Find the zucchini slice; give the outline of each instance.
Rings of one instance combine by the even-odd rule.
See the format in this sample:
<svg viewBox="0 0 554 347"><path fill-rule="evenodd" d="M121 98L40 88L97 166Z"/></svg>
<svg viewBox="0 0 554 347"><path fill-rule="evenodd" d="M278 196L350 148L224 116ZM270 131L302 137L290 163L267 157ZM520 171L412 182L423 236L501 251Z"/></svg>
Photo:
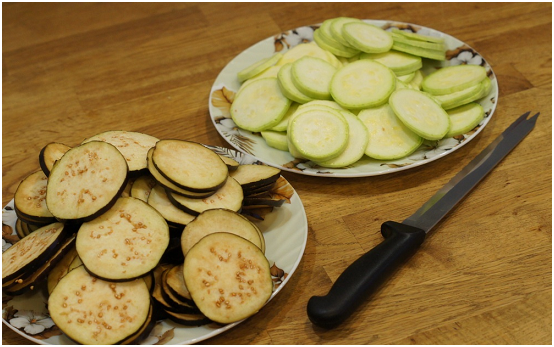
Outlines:
<svg viewBox="0 0 554 347"><path fill-rule="evenodd" d="M148 204L158 211L166 220L169 224L176 225L180 226L181 230L196 217L183 211L175 206L169 199L166 191L161 185L156 185L151 191L150 195L148 198Z"/></svg>
<svg viewBox="0 0 554 347"><path fill-rule="evenodd" d="M186 257L191 248L201 239L207 235L219 232L226 232L238 235L254 244L264 252L263 245L258 229L251 221L234 211L223 209L214 209L205 211L199 215L185 228L181 237L181 246L183 253Z"/></svg>
<svg viewBox="0 0 554 347"><path fill-rule="evenodd" d="M363 59L347 65L337 71L331 84L331 93L335 101L344 108L351 109L360 109L373 107L381 105L385 103L395 88L396 77L393 71L382 64L368 59Z"/></svg>
<svg viewBox="0 0 554 347"><path fill-rule="evenodd" d="M269 130L265 131L262 131L261 134L267 145L273 148L284 151L288 151L288 147L287 136L286 132L280 132Z"/></svg>
<svg viewBox="0 0 554 347"><path fill-rule="evenodd" d="M80 258L87 270L98 277L109 280L129 280L142 276L155 268L169 244L169 229L167 223L160 213L143 201L132 197L118 198L115 205L109 210L94 220L82 224L77 234L76 247Z"/></svg>
<svg viewBox="0 0 554 347"><path fill-rule="evenodd" d="M435 95L441 95L453 93L468 88L481 82L487 77L486 69L479 65L464 64L466 65L457 65L444 67L426 76L422 82L422 90Z"/></svg>
<svg viewBox="0 0 554 347"><path fill-rule="evenodd" d="M178 208L192 215L196 216L205 211L206 210L218 208L224 208L236 211L240 211L243 199L243 191L239 183L230 176L226 181L225 185L208 198L200 199L193 199L168 191L167 195L170 201Z"/></svg>
<svg viewBox="0 0 554 347"><path fill-rule="evenodd" d="M393 40L390 34L378 27L362 21L345 23L342 28L342 37L348 42L350 46L362 52L371 53L381 53L389 51L393 44Z"/></svg>
<svg viewBox="0 0 554 347"><path fill-rule="evenodd" d="M293 101L297 103L303 104L309 102L313 100L313 98L308 96L303 93L298 89L293 81L292 72L292 67L293 63L287 63L281 67L279 71L277 76L280 88L284 96Z"/></svg>
<svg viewBox="0 0 554 347"><path fill-rule="evenodd" d="M218 154L198 143L182 140L173 140L160 140L156 145L152 153L152 161L158 172L168 180L180 188L194 192L198 192L202 193L215 191L224 185L228 176L229 171L226 165Z"/></svg>
<svg viewBox="0 0 554 347"><path fill-rule="evenodd" d="M193 192L189 190L184 189L178 186L171 182L160 173L152 162L152 157L153 149L152 147L147 154L148 167L149 173L153 176L157 183L161 185L168 190L187 197L192 198L205 198L211 196L216 191L198 192Z"/></svg>
<svg viewBox="0 0 554 347"><path fill-rule="evenodd" d="M81 344L105 345L118 343L134 335L143 327L149 316L151 303L149 290L144 280L140 279L123 282L111 282L100 279L89 274L83 266L75 269L62 278L49 297L48 306L51 318L60 329L71 339Z"/></svg>
<svg viewBox="0 0 554 347"><path fill-rule="evenodd" d="M345 38L342 30L344 25L348 23L357 23L362 21L356 18L346 17L337 17L329 20L330 21L329 26L329 32L335 40L348 47L351 47L351 44Z"/></svg>
<svg viewBox="0 0 554 347"><path fill-rule="evenodd" d="M277 181L280 176L281 170L272 166L264 165L246 164L241 166L235 171L230 173L230 176L236 180L241 185L244 190L251 190L257 188L271 185Z"/></svg>
<svg viewBox="0 0 554 347"><path fill-rule="evenodd" d="M224 324L240 321L258 312L270 298L273 290L273 282L271 278L269 262L257 246L235 234L225 233L214 233L206 236L192 247L185 258L183 269L184 279L194 301L202 313L213 321Z"/></svg>
<svg viewBox="0 0 554 347"><path fill-rule="evenodd" d="M39 164L42 170L47 177L55 162L61 158L71 147L61 143L53 142L48 144L42 148L39 154Z"/></svg>
<svg viewBox="0 0 554 347"><path fill-rule="evenodd" d="M366 127L369 133L369 140L365 150L365 154L370 157L379 160L392 160L402 158L414 152L422 144L423 139L408 128L400 121L388 104L379 107L370 109L363 110L357 115Z"/></svg>
<svg viewBox="0 0 554 347"><path fill-rule="evenodd" d="M402 30L396 28L392 28L392 33L405 36L406 37L413 40L417 40L421 41L439 43L444 43L444 37L441 37L425 35Z"/></svg>
<svg viewBox="0 0 554 347"><path fill-rule="evenodd" d="M86 143L92 141L101 141L109 143L116 147L121 152L128 164L129 171L135 172L146 169L146 155L149 149L153 147L159 140L158 138L145 134L137 132L114 130L101 133L84 140L82 143Z"/></svg>
<svg viewBox="0 0 554 347"><path fill-rule="evenodd" d="M332 79L336 71L336 67L324 60L316 57L307 56L299 59L292 64L291 71L292 76L291 77L293 83L301 93L313 99L331 99L330 86Z"/></svg>
<svg viewBox="0 0 554 347"><path fill-rule="evenodd" d="M68 227L61 223L57 222L38 229L16 243L5 251L2 255L2 282L3 284L12 279L18 278L22 275L33 271L44 262L48 260L61 242L66 238Z"/></svg>
<svg viewBox="0 0 554 347"><path fill-rule="evenodd" d="M277 78L262 78L254 81L243 87L235 97L230 109L231 116L236 125L243 129L253 132L269 129L279 123L286 113L292 101L283 95Z"/></svg>
<svg viewBox="0 0 554 347"><path fill-rule="evenodd" d="M55 222L55 218L49 210L46 204L46 197L48 177L42 171L36 171L22 180L17 189L14 195L14 204L16 213L18 217L26 221L33 221L48 224Z"/></svg>
<svg viewBox="0 0 554 347"><path fill-rule="evenodd" d="M477 103L473 102L447 111L450 118L451 126L449 131L446 136L451 137L457 136L468 132L475 128L484 118L484 110L482 106Z"/></svg>
<svg viewBox="0 0 554 347"><path fill-rule="evenodd" d="M282 58L283 54L281 53L276 53L268 57L264 58L251 65L244 69L238 72L237 75L239 82L243 82L261 73L277 63Z"/></svg>
<svg viewBox="0 0 554 347"><path fill-rule="evenodd" d="M386 66L394 72L396 76L401 76L410 74L422 68L422 61L421 57L401 52L391 50L383 53L364 53L360 54L360 59L371 59L380 63ZM407 83L408 81L402 81Z"/></svg>
<svg viewBox="0 0 554 347"><path fill-rule="evenodd" d="M448 132L450 125L450 120L448 115L444 109L434 100L424 92L411 89L401 89L394 92L389 99L389 103L394 112L404 125L423 138L429 140L438 140L443 138Z"/></svg>
<svg viewBox="0 0 554 347"><path fill-rule="evenodd" d="M92 141L70 149L54 166L49 175L46 194L46 204L51 213L59 220L77 220L88 221L100 215L111 207L125 188L128 178L128 165L122 154L111 144L99 141Z"/></svg>

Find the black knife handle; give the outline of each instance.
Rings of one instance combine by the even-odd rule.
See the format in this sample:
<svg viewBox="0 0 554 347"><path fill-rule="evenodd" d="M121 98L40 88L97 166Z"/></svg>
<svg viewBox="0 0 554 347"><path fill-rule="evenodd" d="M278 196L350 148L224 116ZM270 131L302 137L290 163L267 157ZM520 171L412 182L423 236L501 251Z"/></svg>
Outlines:
<svg viewBox="0 0 554 347"><path fill-rule="evenodd" d="M378 245L366 253L350 265L338 278L326 296L314 296L309 299L307 307L308 316L312 323L320 327L328 329L334 328L348 318L363 301L379 287L399 266L413 255L425 239L426 233L421 229L400 223L388 221L382 224L381 232L385 239Z"/></svg>

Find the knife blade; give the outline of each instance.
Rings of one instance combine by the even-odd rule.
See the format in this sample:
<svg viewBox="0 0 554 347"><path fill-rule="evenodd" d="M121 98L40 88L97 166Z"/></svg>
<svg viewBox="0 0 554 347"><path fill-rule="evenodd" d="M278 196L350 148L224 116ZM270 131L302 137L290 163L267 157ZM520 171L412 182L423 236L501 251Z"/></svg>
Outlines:
<svg viewBox="0 0 554 347"><path fill-rule="evenodd" d="M501 134L412 215L405 219L402 223L387 221L381 225L381 233L384 238L382 242L349 265L333 284L327 295L323 296L314 296L309 299L307 306L307 313L310 320L314 325L327 329L331 329L339 325L345 320L400 266L412 256L423 242L427 234L514 148L529 134L534 127L540 112L528 119L530 112L526 112L517 119Z"/></svg>

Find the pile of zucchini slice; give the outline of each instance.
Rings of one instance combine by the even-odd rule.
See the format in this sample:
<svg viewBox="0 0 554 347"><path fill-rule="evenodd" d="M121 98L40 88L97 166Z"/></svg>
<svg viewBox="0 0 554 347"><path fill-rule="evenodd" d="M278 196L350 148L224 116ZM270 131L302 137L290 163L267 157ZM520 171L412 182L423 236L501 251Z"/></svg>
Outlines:
<svg viewBox="0 0 554 347"><path fill-rule="evenodd" d="M269 299L274 289L269 262L265 256L265 238L255 222L287 200L272 193L272 189L283 180L279 169L263 165L242 165L232 159L218 154L202 144L178 139L160 139L142 133L116 130L94 135L73 147L54 142L47 144L39 153L40 168L22 180L15 193L14 205L17 218L16 231L21 239L2 254L2 287L5 294L20 295L46 284L49 313L56 325L72 340L81 344L135 344L148 335L157 321L166 318L183 325L196 326L212 323L227 324L247 318L257 312Z"/></svg>
<svg viewBox="0 0 554 347"><path fill-rule="evenodd" d="M312 42L298 44L284 53L277 52L236 73L241 85L230 108L232 119L239 128L260 134L269 147L289 152L295 158L309 160L322 167L345 168L356 163L364 156L379 160L395 160L408 156L418 149L425 140L434 141L467 133L478 125L484 118L484 108L477 102L490 93L492 85L485 68L479 65L460 65L441 68L425 76L422 69L424 59L441 61L446 59L447 48L443 37L429 36L397 29L385 30L356 18L340 17L326 20L315 30Z"/></svg>

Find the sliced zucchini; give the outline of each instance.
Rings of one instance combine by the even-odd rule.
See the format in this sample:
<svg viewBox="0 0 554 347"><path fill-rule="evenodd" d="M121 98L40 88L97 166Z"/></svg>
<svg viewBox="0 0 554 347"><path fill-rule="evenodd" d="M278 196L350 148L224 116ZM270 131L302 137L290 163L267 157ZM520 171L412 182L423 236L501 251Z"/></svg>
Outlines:
<svg viewBox="0 0 554 347"><path fill-rule="evenodd" d="M356 18L346 17L337 17L330 20L329 27L329 31L334 39L344 45L344 46L351 47L351 45L345 38L342 30L344 25L348 23L357 23L362 21Z"/></svg>
<svg viewBox="0 0 554 347"><path fill-rule="evenodd" d="M302 156L310 160L317 161L326 161L336 157L342 153L348 144L349 132L348 124L342 115L337 111L330 108L327 110L311 110L303 112L293 118L289 126L288 136L292 143Z"/></svg>
<svg viewBox="0 0 554 347"><path fill-rule="evenodd" d="M425 93L411 89L401 89L394 92L389 99L389 103L394 112L404 125L423 138L429 140L438 140L443 138L449 130L450 125L450 121L447 113L438 103Z"/></svg>
<svg viewBox="0 0 554 347"><path fill-rule="evenodd" d="M55 162L61 158L71 147L61 143L53 142L48 144L42 148L39 154L39 164L42 170L47 177Z"/></svg>
<svg viewBox="0 0 554 347"><path fill-rule="evenodd" d="M175 185L183 189L202 193L217 190L225 184L229 170L219 155L199 143L181 140L160 140L156 145L152 153L152 162L159 173Z"/></svg>
<svg viewBox="0 0 554 347"><path fill-rule="evenodd" d="M139 199L143 201L148 201L148 198L152 189L157 183L155 178L148 174L144 174L136 178L131 185L130 196Z"/></svg>
<svg viewBox="0 0 554 347"><path fill-rule="evenodd" d="M68 228L63 223L56 222L38 229L19 241L2 253L2 282L3 284L12 279L18 278L22 275L33 271L44 262L48 260L55 251L59 244L61 244L66 237Z"/></svg>
<svg viewBox="0 0 554 347"><path fill-rule="evenodd" d="M350 112L346 111L339 111L343 116L347 122L349 127L349 135L348 142L344 151L338 156L327 161L317 162L317 164L323 167L334 168L343 168L353 164L363 157L369 140L368 130L358 117Z"/></svg>
<svg viewBox="0 0 554 347"><path fill-rule="evenodd" d="M269 129L279 123L286 113L291 104L291 100L284 96L279 85L277 78L263 78L252 82L243 88L235 97L230 109L231 116L236 125L243 129L253 132Z"/></svg>
<svg viewBox="0 0 554 347"><path fill-rule="evenodd" d="M36 286L46 279L50 271L55 267L57 263L61 261L67 252L74 248L75 234L74 234L67 238L58 246L53 254L35 270L30 273L23 276L17 280L10 286L6 288L3 288L3 292L13 296L17 295L21 295L30 290L34 290Z"/></svg>
<svg viewBox="0 0 554 347"><path fill-rule="evenodd" d="M268 130L273 131L275 131L282 132L287 130L288 123L291 117L296 111L299 108L300 104L295 102L293 102L289 108L289 109L281 121L276 125L270 129Z"/></svg>
<svg viewBox="0 0 554 347"><path fill-rule="evenodd" d="M319 58L327 61L333 65L336 65L332 62L337 58L330 57L326 51L318 46L314 41L307 43L302 43L297 45L285 52L281 60L277 64L278 66L282 66L288 63L291 63L305 56L310 56Z"/></svg>
<svg viewBox="0 0 554 347"><path fill-rule="evenodd" d="M159 212L166 220L168 224L179 225L182 229L196 217L183 211L175 206L168 198L166 190L160 185L156 185L151 191L150 195L147 202L151 206Z"/></svg>
<svg viewBox="0 0 554 347"><path fill-rule="evenodd" d="M205 198L211 196L216 191L198 192L193 192L189 190L184 189L178 186L171 182L160 173L152 162L152 158L153 148L147 154L148 165L148 169L150 173L154 178L158 184L162 185L166 189L181 195L192 198Z"/></svg>
<svg viewBox="0 0 554 347"><path fill-rule="evenodd" d="M75 269L62 278L49 297L48 302L48 307L50 315L55 324L70 338L78 343L83 344L105 345L118 343L137 333L143 326L147 320L151 305L150 294L145 282L141 279L123 282L109 282L90 275L83 266Z"/></svg>
<svg viewBox="0 0 554 347"><path fill-rule="evenodd" d="M394 72L396 76L401 76L411 74L418 70L422 68L422 61L421 57L416 56L402 52L399 52L391 50L383 53L364 53L360 54L360 59L371 59L380 63L388 67Z"/></svg>
<svg viewBox="0 0 554 347"><path fill-rule="evenodd" d="M459 91L447 94L434 96L434 98L440 102L442 107L446 110L456 107L459 103L464 102L471 98L475 98L479 96L482 90L482 84L480 83L475 85L474 85Z"/></svg>
<svg viewBox="0 0 554 347"><path fill-rule="evenodd" d="M236 180L231 177L229 177L226 181L225 185L208 198L200 199L193 199L168 191L167 195L169 199L175 206L189 214L196 216L205 211L206 210L217 208L226 208L235 211L240 211L242 205L243 193L241 186Z"/></svg>
<svg viewBox="0 0 554 347"><path fill-rule="evenodd" d="M262 131L261 134L267 145L270 147L284 151L288 151L287 136L286 132L280 132L268 130L266 131Z"/></svg>
<svg viewBox="0 0 554 347"><path fill-rule="evenodd" d="M468 132L475 128L484 118L484 110L482 106L477 103L473 102L447 111L450 118L451 128L445 137L451 137L460 135Z"/></svg>
<svg viewBox="0 0 554 347"><path fill-rule="evenodd" d="M390 34L377 26L361 21L345 23L342 27L342 37L348 42L350 46L362 52L371 53L381 53L389 51L393 44L393 40Z"/></svg>
<svg viewBox="0 0 554 347"><path fill-rule="evenodd" d="M420 48L433 50L440 51L445 51L446 47L443 42L437 43L439 42L432 42L421 40L413 39L408 37L403 34L399 34L395 32L392 32L392 37L395 42L404 44Z"/></svg>
<svg viewBox="0 0 554 347"><path fill-rule="evenodd" d="M369 133L369 140L365 150L365 154L370 157L379 160L393 160L405 157L414 152L422 144L423 139L408 128L400 121L388 104L375 108L363 110L357 115L366 127Z"/></svg>
<svg viewBox="0 0 554 347"><path fill-rule="evenodd" d="M421 70L417 70L419 71L416 71L414 77L408 84L418 90L421 90L421 85L424 78L424 76Z"/></svg>
<svg viewBox="0 0 554 347"><path fill-rule="evenodd" d="M46 203L49 211L59 220L78 220L87 221L93 219L107 210L113 205L121 193L125 189L128 177L128 163L118 149L107 142L91 141L70 149L54 166L49 175L46 194Z"/></svg>
<svg viewBox="0 0 554 347"><path fill-rule="evenodd" d="M404 75L398 76L397 74L397 79L406 84L410 84L411 81L415 78L416 72L415 70L414 72ZM417 71L419 71L418 69ZM419 89L418 87L417 89Z"/></svg>
<svg viewBox="0 0 554 347"><path fill-rule="evenodd" d="M48 178L43 171L36 171L22 180L17 189L14 195L14 204L16 213L19 218L26 220L34 221L42 223L51 223L55 222L55 218L49 210L46 204L46 195Z"/></svg>
<svg viewBox="0 0 554 347"><path fill-rule="evenodd" d="M240 166L235 172L231 172L230 176L236 180L242 187L246 191L264 186L273 185L280 176L281 170L272 166L264 165L245 164Z"/></svg>
<svg viewBox="0 0 554 347"><path fill-rule="evenodd" d="M320 29L315 30L313 36L316 43L322 48L338 57L349 58L359 54L359 50L346 46L339 42L335 40L332 36L328 36Z"/></svg>
<svg viewBox="0 0 554 347"><path fill-rule="evenodd" d="M385 103L395 88L396 78L394 72L382 64L368 59L363 59L347 65L337 71L331 84L331 93L335 101L344 108L351 109L360 109L373 107L381 105Z"/></svg>
<svg viewBox="0 0 554 347"><path fill-rule="evenodd" d="M242 70L237 73L238 79L241 83L255 76L274 65L282 58L283 54L281 53L276 53L268 57L264 58Z"/></svg>
<svg viewBox="0 0 554 347"><path fill-rule="evenodd" d="M303 104L313 100L313 98L308 96L300 91L297 87L293 81L292 72L292 63L289 63L282 66L277 76L280 88L283 95L287 98L297 103ZM285 113L289 115L289 112ZM278 125L277 123L274 127Z"/></svg>
<svg viewBox="0 0 554 347"><path fill-rule="evenodd" d="M147 168L146 159L146 155L149 149L155 146L158 140L156 137L138 132L115 130L114 130L101 133L84 140L82 143L86 143L92 141L101 141L109 143L116 147L122 154L127 162L130 172L136 172Z"/></svg>
<svg viewBox="0 0 554 347"><path fill-rule="evenodd" d="M394 50L404 52L413 55L434 60L442 61L446 59L445 52L444 50L439 50L423 48L404 43L402 42L394 41L392 48Z"/></svg>
<svg viewBox="0 0 554 347"><path fill-rule="evenodd" d="M270 298L273 288L269 263L263 253L257 246L235 234L225 233L214 233L204 237L190 249L185 259L183 267L184 279L194 301L202 313L213 321L224 324L240 321L258 312Z"/></svg>
<svg viewBox="0 0 554 347"><path fill-rule="evenodd" d="M263 245L264 244L260 238L260 234L257 227L251 222L237 212L224 209L213 209L205 211L201 214L184 229L181 239L181 246L183 253L186 257L191 248L201 239L207 235L219 232L226 232L235 234L253 243L264 252Z"/></svg>
<svg viewBox="0 0 554 347"><path fill-rule="evenodd" d="M444 67L426 76L422 82L422 90L435 95L443 95L453 93L470 87L478 84L487 77L486 69L479 65L457 65Z"/></svg>
<svg viewBox="0 0 554 347"><path fill-rule="evenodd" d="M415 33L393 28L391 32L400 35L402 35L410 39L415 40L430 42L439 43L444 43L444 38L442 37L432 36Z"/></svg>
<svg viewBox="0 0 554 347"><path fill-rule="evenodd" d="M160 213L143 201L132 197L118 199L115 206L94 220L82 224L77 234L76 247L80 258L87 270L100 278L119 281L132 279L140 277L152 270L158 263L169 244L169 231L167 223Z"/></svg>
<svg viewBox="0 0 554 347"><path fill-rule="evenodd" d="M313 99L331 99L330 89L330 85L337 68L324 60L314 57L306 56L294 62L291 67L292 81L301 93Z"/></svg>

